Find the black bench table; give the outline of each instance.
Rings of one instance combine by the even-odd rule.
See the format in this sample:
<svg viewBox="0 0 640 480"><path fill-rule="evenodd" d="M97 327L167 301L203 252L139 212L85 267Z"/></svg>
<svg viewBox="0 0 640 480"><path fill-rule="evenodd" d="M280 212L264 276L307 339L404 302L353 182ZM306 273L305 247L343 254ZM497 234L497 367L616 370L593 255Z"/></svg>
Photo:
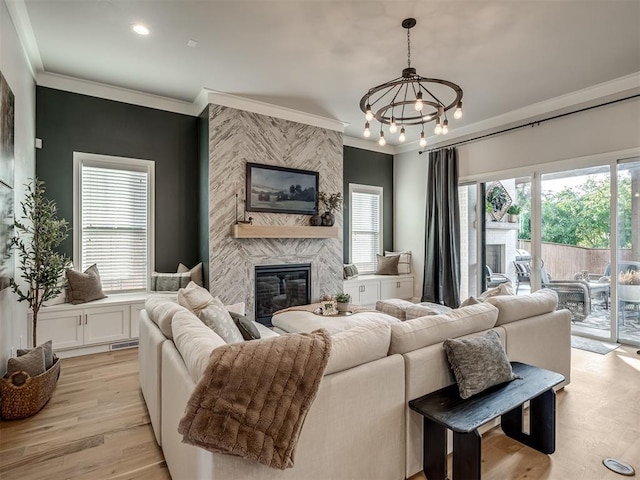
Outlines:
<svg viewBox="0 0 640 480"><path fill-rule="evenodd" d="M522 377L505 384L498 385L465 400L459 396L458 385L454 384L409 402L410 408L423 416L423 469L428 480L447 480L447 429L453 430L453 479L481 479L481 437L478 431L479 427L500 416L502 429L506 435L543 453L550 454L555 451L555 393L552 387L564 381L564 376L555 372L517 362L511 362L515 374ZM530 400L530 434L523 432L523 404Z"/></svg>

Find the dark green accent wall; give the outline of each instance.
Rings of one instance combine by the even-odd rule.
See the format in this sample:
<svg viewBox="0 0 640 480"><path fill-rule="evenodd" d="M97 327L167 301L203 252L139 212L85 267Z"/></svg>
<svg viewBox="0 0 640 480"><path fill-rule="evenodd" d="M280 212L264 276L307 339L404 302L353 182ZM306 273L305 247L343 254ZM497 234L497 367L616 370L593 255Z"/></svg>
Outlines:
<svg viewBox="0 0 640 480"><path fill-rule="evenodd" d="M208 287L209 271L209 108L208 105L198 118L198 160L199 182L199 254L200 258L203 262L204 272L204 282L206 287Z"/></svg>
<svg viewBox="0 0 640 480"><path fill-rule="evenodd" d="M349 231L350 225L349 184L351 183L383 187L383 250L393 250L393 155L386 154L345 146L344 150L343 179L343 190L345 198L344 206L343 239L344 263L349 263Z"/></svg>
<svg viewBox="0 0 640 480"><path fill-rule="evenodd" d="M174 271L180 261L191 267L202 259L199 252L198 179L198 118L44 87L36 87L36 136L43 140L43 148L36 151L36 175L45 182L48 197L56 201L60 218L66 218L72 225L73 205L73 151L150 160L155 161L155 270L169 272ZM71 256L73 243L71 235L62 246L63 253Z"/></svg>

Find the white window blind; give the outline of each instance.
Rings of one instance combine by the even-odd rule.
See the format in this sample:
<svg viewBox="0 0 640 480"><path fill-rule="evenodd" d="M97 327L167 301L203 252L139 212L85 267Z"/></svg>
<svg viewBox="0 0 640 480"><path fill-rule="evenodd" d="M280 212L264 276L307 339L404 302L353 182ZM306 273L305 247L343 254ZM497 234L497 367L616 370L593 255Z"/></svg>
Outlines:
<svg viewBox="0 0 640 480"><path fill-rule="evenodd" d="M377 264L376 254L381 253L382 227L382 187L350 185L350 208L351 216L350 220L351 240L351 262L355 264L361 273L368 273L375 272Z"/></svg>
<svg viewBox="0 0 640 480"><path fill-rule="evenodd" d="M93 264L97 264L104 292L147 290L149 270L150 216L149 173L148 168L137 168L118 163L111 165L106 162L92 162L82 161L80 165L80 200L79 204L81 229L80 236L80 264L83 271Z"/></svg>

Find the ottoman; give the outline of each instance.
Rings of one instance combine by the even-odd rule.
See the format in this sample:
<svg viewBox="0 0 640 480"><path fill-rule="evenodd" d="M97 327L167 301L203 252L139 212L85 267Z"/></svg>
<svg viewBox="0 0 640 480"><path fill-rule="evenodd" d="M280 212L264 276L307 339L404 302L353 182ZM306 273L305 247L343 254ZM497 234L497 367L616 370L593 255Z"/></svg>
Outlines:
<svg viewBox="0 0 640 480"><path fill-rule="evenodd" d="M331 335L358 326L365 325L382 321L391 324L400 322L400 320L383 312L373 311L367 311L355 313L347 316L343 315L324 316L305 311L287 311L273 315L271 321L274 327L273 330L278 333L308 333L321 328L326 329Z"/></svg>

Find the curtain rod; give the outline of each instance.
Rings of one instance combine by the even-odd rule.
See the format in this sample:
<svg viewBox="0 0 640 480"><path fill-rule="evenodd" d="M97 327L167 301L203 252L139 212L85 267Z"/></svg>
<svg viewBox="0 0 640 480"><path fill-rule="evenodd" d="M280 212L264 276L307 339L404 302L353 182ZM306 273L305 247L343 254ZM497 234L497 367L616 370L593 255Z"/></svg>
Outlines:
<svg viewBox="0 0 640 480"><path fill-rule="evenodd" d="M640 94L636 94L627 97L592 106L561 114L556 115L546 118L540 120L532 121L528 123L504 129L494 132L463 140L439 147L433 147L428 149L422 150L417 153L421 154L428 152L435 151L462 145L515 130L531 126L537 126L542 123L578 113L606 106L625 101L640 97Z"/></svg>

